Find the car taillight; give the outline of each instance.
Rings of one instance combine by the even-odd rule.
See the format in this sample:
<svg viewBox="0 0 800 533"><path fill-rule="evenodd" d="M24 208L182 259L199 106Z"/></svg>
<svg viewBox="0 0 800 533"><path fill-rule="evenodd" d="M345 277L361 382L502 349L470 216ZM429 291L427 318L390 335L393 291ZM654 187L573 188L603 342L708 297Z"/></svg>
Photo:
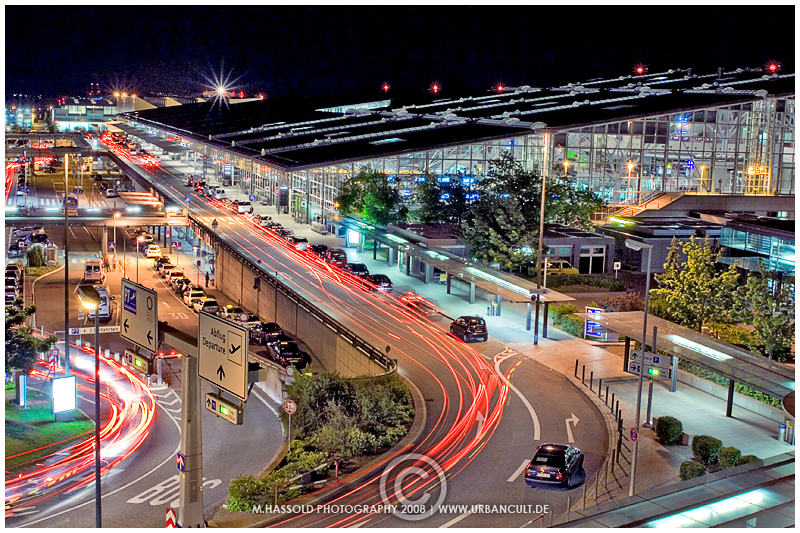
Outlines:
<svg viewBox="0 0 800 533"><path fill-rule="evenodd" d="M556 479L560 480L563 479L563 475L561 472L557 473L556 478Z"/></svg>

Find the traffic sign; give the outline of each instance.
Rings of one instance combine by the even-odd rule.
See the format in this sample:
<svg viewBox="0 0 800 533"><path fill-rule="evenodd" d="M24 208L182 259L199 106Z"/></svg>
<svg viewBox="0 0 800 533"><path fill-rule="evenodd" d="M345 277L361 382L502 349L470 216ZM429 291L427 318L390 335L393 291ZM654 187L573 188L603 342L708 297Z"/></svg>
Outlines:
<svg viewBox="0 0 800 533"><path fill-rule="evenodd" d="M109 242L108 245L109 250L114 250L115 248L115 243L113 242Z"/></svg>
<svg viewBox="0 0 800 533"><path fill-rule="evenodd" d="M182 453L177 453L176 461L177 469L182 473L186 472L185 471L185 457Z"/></svg>
<svg viewBox="0 0 800 533"><path fill-rule="evenodd" d="M290 415L295 413L297 409L296 403L292 400L288 399L283 402L283 408L287 414L291 414Z"/></svg>
<svg viewBox="0 0 800 533"><path fill-rule="evenodd" d="M630 431L630 437L632 442L636 442L638 439L638 432L636 428L631 428Z"/></svg>
<svg viewBox="0 0 800 533"><path fill-rule="evenodd" d="M154 363L152 358L147 357L132 350L126 349L124 351L124 361L130 366L146 375L152 375L154 372Z"/></svg>
<svg viewBox="0 0 800 533"><path fill-rule="evenodd" d="M191 197L189 196L185 196L184 201L184 202L188 203L191 202Z"/></svg>
<svg viewBox="0 0 800 533"><path fill-rule="evenodd" d="M645 376L655 379L671 379L672 369L668 368L662 368L645 365L643 372ZM627 371L635 375L638 375L642 364L634 362L629 362Z"/></svg>
<svg viewBox="0 0 800 533"><path fill-rule="evenodd" d="M176 511L168 507L166 509L166 528L177 528L177 522Z"/></svg>
<svg viewBox="0 0 800 533"><path fill-rule="evenodd" d="M671 368L671 357L659 355L652 352L645 352L644 359L645 365L662 368ZM641 350L631 350L630 355L630 361L637 362L641 362Z"/></svg>
<svg viewBox="0 0 800 533"><path fill-rule="evenodd" d="M256 200L256 196L252 194L250 195L249 196L249 201L251 201L251 202Z"/></svg>
<svg viewBox="0 0 800 533"><path fill-rule="evenodd" d="M153 290L146 288L123 277L122 282L122 295L123 303L121 311L121 320L122 326L119 333L121 337L152 352L156 352L158 340L157 293Z"/></svg>
<svg viewBox="0 0 800 533"><path fill-rule="evenodd" d="M244 327L202 311L199 318L198 346L199 376L215 386L225 390L241 400L246 400L247 396L248 366L247 362L248 338L248 330Z"/></svg>
<svg viewBox="0 0 800 533"><path fill-rule="evenodd" d="M243 422L243 412L238 406L224 399L220 396L212 393L207 393L205 405L207 410L211 411L218 416L236 425L241 425Z"/></svg>

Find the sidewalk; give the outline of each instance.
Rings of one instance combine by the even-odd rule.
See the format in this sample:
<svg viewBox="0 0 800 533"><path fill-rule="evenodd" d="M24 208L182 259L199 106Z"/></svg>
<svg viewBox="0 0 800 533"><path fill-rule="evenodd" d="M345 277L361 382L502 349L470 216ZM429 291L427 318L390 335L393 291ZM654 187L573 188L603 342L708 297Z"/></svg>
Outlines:
<svg viewBox="0 0 800 533"><path fill-rule="evenodd" d="M525 331L526 305L503 302L500 316L486 316L488 300L476 300L476 304L469 304L467 292L453 287L449 296L444 285L435 283L425 284L420 277L407 276L399 271L396 265L390 267L385 260L372 260L372 249L359 254L355 248L344 248L344 238L316 233L308 225L295 223L289 215L277 215L275 207L256 205L255 214L269 214L277 222L313 242L346 249L349 261L365 262L372 273L386 274L393 280L395 295L410 290L422 294L450 317L472 314L484 315L492 338L545 366L562 374L596 403L598 408L608 419L610 443L616 443L617 425L611 409L605 406L605 387L619 404L625 434L620 462L613 476L609 475L607 490L602 489L606 471L601 472L600 491L595 503L594 476L587 483L586 506L628 495L632 443L628 431L634 425L638 378L623 371L622 357L548 325L548 339L540 335L538 347L532 344L533 331ZM777 439L777 424L768 418L735 406L732 419L725 416L726 401L679 382L676 393L669 393L670 381L655 381L654 386L651 417L672 416L682 421L684 432L693 435L711 435L721 440L724 446L737 447L743 455L750 454L765 458L793 450L793 446ZM636 492L678 482L680 462L693 457L689 446L664 447L656 441L654 430L642 429L639 439L639 462L636 479ZM645 421L647 405L648 383L647 379L643 383L641 411L641 423ZM598 398L598 381L603 378L603 399ZM581 368L585 364L585 385L581 385ZM589 377L592 371L594 380L591 393L589 389ZM579 362L578 377L574 377L576 358Z"/></svg>

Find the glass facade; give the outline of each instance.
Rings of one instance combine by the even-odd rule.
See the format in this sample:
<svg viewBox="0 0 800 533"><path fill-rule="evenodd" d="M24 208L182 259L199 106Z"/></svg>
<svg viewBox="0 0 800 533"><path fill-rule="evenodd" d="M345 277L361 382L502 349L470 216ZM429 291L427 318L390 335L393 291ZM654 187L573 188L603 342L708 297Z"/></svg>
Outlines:
<svg viewBox="0 0 800 533"><path fill-rule="evenodd" d="M342 182L366 166L385 174L388 181L394 182L403 196L411 198L414 181L427 172L451 178L483 175L502 151L509 151L529 169L542 169L545 158L545 135L549 137L547 144L550 172L562 176L575 187L592 190L608 203L606 215L667 195L793 195L795 191L795 100L791 97L759 99L743 103L699 109L672 114L663 114L545 132L539 131L515 137L356 161L288 172L234 152L185 139L185 145L202 156L220 177L230 170L233 184L275 206L279 189L285 186L289 191L288 208L298 222L325 221L337 212L333 201Z"/></svg>

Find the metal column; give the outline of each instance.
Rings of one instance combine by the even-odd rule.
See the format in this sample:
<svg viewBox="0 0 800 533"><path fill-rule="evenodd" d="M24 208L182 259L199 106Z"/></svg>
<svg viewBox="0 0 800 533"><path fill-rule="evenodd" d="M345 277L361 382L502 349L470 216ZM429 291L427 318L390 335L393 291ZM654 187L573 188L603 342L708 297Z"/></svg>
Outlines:
<svg viewBox="0 0 800 533"><path fill-rule="evenodd" d="M502 296L498 295L496 295L496 316L501 316L501 312Z"/></svg>
<svg viewBox="0 0 800 533"><path fill-rule="evenodd" d="M469 303L474 305L475 301L475 287L476 287L474 283L470 283L470 296Z"/></svg>
<svg viewBox="0 0 800 533"><path fill-rule="evenodd" d="M427 283L426 284L431 282L433 277L433 265L426 263L425 262L425 266L424 283Z"/></svg>
<svg viewBox="0 0 800 533"><path fill-rule="evenodd" d="M734 390L735 382L732 378L729 382L727 402L726 409L726 417L732 417L732 412L734 396Z"/></svg>
<svg viewBox="0 0 800 533"><path fill-rule="evenodd" d="M446 292L447 294L451 294L451 287L452 275L448 272L446 275Z"/></svg>
<svg viewBox="0 0 800 533"><path fill-rule="evenodd" d="M528 332L531 328L531 313L532 305L529 301L529 303L527 303L526 322L526 328L525 328Z"/></svg>
<svg viewBox="0 0 800 533"><path fill-rule="evenodd" d="M180 509L179 524L183 527L204 527L202 486L203 482L202 448L201 395L198 371L198 361L196 357L183 357L182 369L184 376L182 392L181 451L185 457L185 468L180 480Z"/></svg>
<svg viewBox="0 0 800 533"><path fill-rule="evenodd" d="M672 379L671 383L670 392L676 392L677 386L678 369L679 361L679 356L672 356Z"/></svg>

